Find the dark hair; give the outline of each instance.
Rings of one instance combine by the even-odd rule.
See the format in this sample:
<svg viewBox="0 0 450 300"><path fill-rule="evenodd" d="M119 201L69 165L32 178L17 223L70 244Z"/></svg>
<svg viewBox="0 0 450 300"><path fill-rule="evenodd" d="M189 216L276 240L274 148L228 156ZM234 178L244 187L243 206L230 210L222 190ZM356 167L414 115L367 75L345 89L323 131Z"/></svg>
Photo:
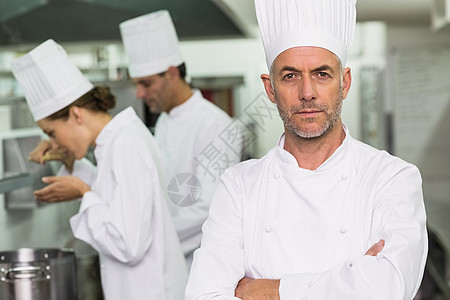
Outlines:
<svg viewBox="0 0 450 300"><path fill-rule="evenodd" d="M116 103L116 99L114 95L110 92L110 88L106 86L97 86L92 89L73 102L69 105L47 117L47 118L51 120L60 119L68 119L69 115L70 108L74 106L82 107L91 111L98 112L106 112L110 109L114 108Z"/></svg>
<svg viewBox="0 0 450 300"><path fill-rule="evenodd" d="M184 81L185 81L186 75L187 74L186 67L185 63L180 64L182 65L177 66L177 68L179 72L180 78ZM167 72L165 71L158 74L160 76L165 76L163 75Z"/></svg>
<svg viewBox="0 0 450 300"><path fill-rule="evenodd" d="M187 72L185 63L183 63L177 67L179 71L181 79L182 78L185 82L185 79Z"/></svg>

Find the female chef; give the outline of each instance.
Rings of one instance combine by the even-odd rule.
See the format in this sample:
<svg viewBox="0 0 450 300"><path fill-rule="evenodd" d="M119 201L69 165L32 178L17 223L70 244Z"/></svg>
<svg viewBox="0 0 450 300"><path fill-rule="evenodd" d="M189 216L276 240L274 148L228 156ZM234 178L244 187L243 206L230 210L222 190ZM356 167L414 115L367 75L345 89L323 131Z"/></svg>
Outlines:
<svg viewBox="0 0 450 300"><path fill-rule="evenodd" d="M96 170L78 162L73 165L72 176L51 177L44 180L50 185L35 193L37 199L50 202L81 198L81 205L78 213L70 219L70 224L75 237L88 243L99 252L101 265L101 278L105 300L118 299L183 299L184 290L187 274L185 263L166 205L165 183L160 171L158 150L153 137L131 107L127 108L112 118L106 111L115 106L115 98L107 88L95 87L87 80L69 59L64 49L52 40L48 40L13 62L12 68L14 75L24 90L27 102L38 125L49 137L52 149L41 147L43 154L55 152L61 148L78 160L85 156L90 146L95 146L94 153L97 165ZM91 178L93 182L85 182L79 178ZM37 162L42 162L42 158L34 158Z"/></svg>

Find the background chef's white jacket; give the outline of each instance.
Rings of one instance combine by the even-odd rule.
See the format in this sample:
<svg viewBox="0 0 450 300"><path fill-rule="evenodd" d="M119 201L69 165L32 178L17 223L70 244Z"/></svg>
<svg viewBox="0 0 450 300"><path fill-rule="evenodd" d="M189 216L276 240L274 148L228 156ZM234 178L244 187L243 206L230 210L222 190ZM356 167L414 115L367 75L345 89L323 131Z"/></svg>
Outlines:
<svg viewBox="0 0 450 300"><path fill-rule="evenodd" d="M180 174L193 174L201 182L201 195L195 204L187 206L185 202L180 206L169 200L169 207L181 245L184 254L189 267L192 260L193 251L200 246L201 238L201 228L208 215L209 206L214 189L219 181L219 176L223 173L224 169L239 162L241 157L241 148L225 143L221 138L232 123L232 119L220 108L203 98L199 90L193 90L193 95L184 103L174 108L168 113L162 113L158 119L155 129L155 137L163 155L167 181L169 182ZM180 186L180 196L185 191ZM169 192L176 192L170 186ZM212 158L217 160L211 163Z"/></svg>
<svg viewBox="0 0 450 300"><path fill-rule="evenodd" d="M203 227L203 236L201 248L195 252L185 299L210 299L222 295L221 299L233 299L236 285L243 276L252 278L281 279L279 291L281 299L322 299L333 300L390 299L412 299L419 287L423 274L427 253L426 219L421 186L421 177L417 168L383 151L379 151L350 137L346 130L346 137L343 143L327 161L314 171L299 168L295 158L283 149L284 139L263 158L244 162L226 171L214 195L209 216ZM385 240L385 247L376 257L364 255L367 250L381 239Z"/></svg>
<svg viewBox="0 0 450 300"><path fill-rule="evenodd" d="M87 182L92 190L84 194L79 212L69 220L74 236L88 243L100 253L102 287L106 300L141 299L183 299L187 275L185 262L166 204L165 180L159 169L159 151L155 140L132 108L128 108L115 116L103 129L97 137L94 153L97 163L96 176L89 175L94 169L81 162L75 165L73 174L85 180L93 179L93 182Z"/></svg>

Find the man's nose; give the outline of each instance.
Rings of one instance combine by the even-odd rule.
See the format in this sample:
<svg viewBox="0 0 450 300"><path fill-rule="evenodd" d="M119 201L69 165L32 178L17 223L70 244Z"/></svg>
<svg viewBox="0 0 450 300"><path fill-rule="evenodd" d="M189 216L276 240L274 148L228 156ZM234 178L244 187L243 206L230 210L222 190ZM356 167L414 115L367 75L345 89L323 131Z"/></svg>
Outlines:
<svg viewBox="0 0 450 300"><path fill-rule="evenodd" d="M316 87L312 78L308 76L304 76L300 84L301 86L299 92L299 99L303 101L311 101L316 99L317 97Z"/></svg>
<svg viewBox="0 0 450 300"><path fill-rule="evenodd" d="M137 85L136 90L136 97L139 99L143 99L145 96L145 91L143 87L139 85Z"/></svg>

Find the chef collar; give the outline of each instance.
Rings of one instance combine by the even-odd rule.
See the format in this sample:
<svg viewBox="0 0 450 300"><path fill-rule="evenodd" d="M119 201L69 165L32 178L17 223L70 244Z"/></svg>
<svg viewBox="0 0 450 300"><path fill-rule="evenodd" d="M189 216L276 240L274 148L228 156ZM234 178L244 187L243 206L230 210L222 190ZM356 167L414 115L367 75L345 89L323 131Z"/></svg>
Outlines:
<svg viewBox="0 0 450 300"><path fill-rule="evenodd" d="M345 134L345 138L341 144L330 157L315 170L313 171L319 171L326 170L330 168L339 163L345 154L347 148L349 143L350 135L349 131L344 124L343 127ZM297 160L295 158L292 154L284 149L285 139L285 133L283 133L279 139L277 144L277 148L281 161L286 164L298 166Z"/></svg>
<svg viewBox="0 0 450 300"><path fill-rule="evenodd" d="M184 112L201 99L202 97L201 91L197 89L193 89L192 91L193 93L191 97L188 100L181 104L173 108L167 113L169 117L173 118L184 114Z"/></svg>
<svg viewBox="0 0 450 300"><path fill-rule="evenodd" d="M132 107L128 107L123 110L113 117L111 121L108 122L100 132L95 141L96 145L94 150L94 154L97 161L101 159L103 153L107 146L115 135L121 130L118 130L124 126L124 125L129 123L133 121L138 117L135 111Z"/></svg>

